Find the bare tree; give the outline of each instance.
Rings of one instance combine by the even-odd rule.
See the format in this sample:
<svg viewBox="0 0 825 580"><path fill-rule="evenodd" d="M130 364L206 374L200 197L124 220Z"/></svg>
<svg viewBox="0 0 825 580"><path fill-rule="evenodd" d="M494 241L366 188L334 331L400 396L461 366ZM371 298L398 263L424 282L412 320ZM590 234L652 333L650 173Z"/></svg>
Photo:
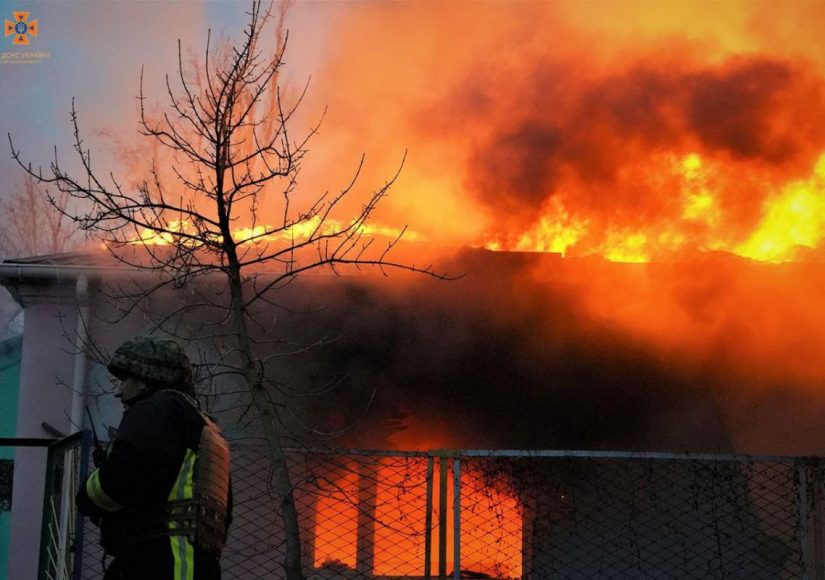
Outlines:
<svg viewBox="0 0 825 580"><path fill-rule="evenodd" d="M7 257L19 257L59 253L68 249L78 240L77 229L64 213L49 202L48 198L33 176L26 173L16 192L7 199L0 202L0 217L4 226L0 232L0 252ZM52 201L59 207L64 208L68 202L69 193L62 192Z"/></svg>
<svg viewBox="0 0 825 580"><path fill-rule="evenodd" d="M271 303L273 295L304 272L323 269L375 267L384 274L389 267L443 278L431 268L392 260L389 255L404 231L380 244L371 234L368 222L399 174L362 198L360 208L342 219L344 200L352 196L363 164L363 155L351 181L336 193L305 196L298 188L302 163L318 127L311 127L296 139L290 131L306 88L290 98L279 84L287 35L283 26L288 3L265 7L257 0L253 1L243 39L229 50L216 50L208 35L203 60L192 66L179 47L176 79L166 78L168 106L162 114L152 114L146 104L141 73L139 132L150 140L156 153L145 178L133 188L111 176L105 179L93 169L91 152L82 139L74 101L71 116L74 132L74 149L84 170L79 178L62 168L56 155L47 171L24 163L9 134L13 157L32 176L88 209L82 212L63 212L84 230L102 241L116 259L129 266L158 273L157 282L129 296L137 306L165 287L179 288L200 278L220 279L227 292L215 291L193 305L190 299L177 313L202 305L221 313L215 323L230 344L220 362L225 371L238 374L269 447L286 535L284 566L288 580L301 579L301 550L293 487L285 456L282 408L268 387L278 382L264 372L267 362L254 332L256 305ZM273 20L277 31L275 49L267 51L262 33ZM65 208L63 200L51 197L56 208ZM156 324L163 329L168 316Z"/></svg>
<svg viewBox="0 0 825 580"><path fill-rule="evenodd" d="M60 253L72 248L79 240L78 231L73 222L51 204L35 178L29 174L24 174L22 181L17 185L17 189L6 199L0 201L0 259ZM8 336L17 327L22 311L3 289L0 299L0 338ZM69 195L61 192L54 201L62 207L66 205Z"/></svg>

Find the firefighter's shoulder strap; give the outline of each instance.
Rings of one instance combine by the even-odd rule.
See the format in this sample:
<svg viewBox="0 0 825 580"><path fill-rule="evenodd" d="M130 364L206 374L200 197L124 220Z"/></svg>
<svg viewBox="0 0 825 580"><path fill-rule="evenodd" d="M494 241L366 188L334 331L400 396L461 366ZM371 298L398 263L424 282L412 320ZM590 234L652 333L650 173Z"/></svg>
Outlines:
<svg viewBox="0 0 825 580"><path fill-rule="evenodd" d="M228 443L213 420L199 408L195 399L183 392L169 389L191 405L202 416L203 422L197 453L197 459L193 481L193 494L191 499L170 502L169 511L170 523L175 523L195 534L195 543L204 549L219 554L225 545L228 516L230 473L230 452ZM196 522L191 521L194 514Z"/></svg>

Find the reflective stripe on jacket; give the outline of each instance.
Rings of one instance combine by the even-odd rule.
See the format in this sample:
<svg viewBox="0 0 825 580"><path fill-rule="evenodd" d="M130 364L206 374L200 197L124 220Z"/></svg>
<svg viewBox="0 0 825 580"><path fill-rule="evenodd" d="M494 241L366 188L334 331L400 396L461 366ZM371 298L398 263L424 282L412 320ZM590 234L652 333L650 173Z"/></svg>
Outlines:
<svg viewBox="0 0 825 580"><path fill-rule="evenodd" d="M185 395L172 391L159 391L126 410L104 465L92 472L77 494L77 505L81 512L100 519L102 542L107 553L117 555L126 545L151 537L168 536L175 559L175 578L191 579L193 546L188 538L195 538L196 527L190 524L192 509L197 510L197 501L193 502L200 437L206 422L198 410Z"/></svg>

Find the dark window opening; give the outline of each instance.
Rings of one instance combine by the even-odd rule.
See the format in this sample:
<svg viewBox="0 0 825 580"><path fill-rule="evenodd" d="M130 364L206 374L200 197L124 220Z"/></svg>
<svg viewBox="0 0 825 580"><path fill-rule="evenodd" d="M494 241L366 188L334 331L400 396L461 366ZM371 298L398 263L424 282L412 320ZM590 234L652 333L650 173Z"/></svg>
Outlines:
<svg viewBox="0 0 825 580"><path fill-rule="evenodd" d="M7 511L11 511L13 474L14 461L7 459L0 459L0 512Z"/></svg>

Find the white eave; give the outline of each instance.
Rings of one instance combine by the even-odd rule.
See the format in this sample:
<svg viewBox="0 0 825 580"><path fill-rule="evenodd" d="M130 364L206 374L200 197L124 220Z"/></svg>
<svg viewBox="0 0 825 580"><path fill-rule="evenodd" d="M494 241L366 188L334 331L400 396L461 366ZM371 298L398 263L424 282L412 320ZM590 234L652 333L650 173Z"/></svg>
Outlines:
<svg viewBox="0 0 825 580"><path fill-rule="evenodd" d="M23 293L28 293L24 288L33 289L37 288L74 285L81 279L88 281L98 280L103 277L110 278L121 276L126 276L133 279L141 274L139 270L123 266L111 265L95 265L87 254L59 254L48 256L38 256L27 258L5 260L0 263L0 286L5 286L14 299L23 307Z"/></svg>

